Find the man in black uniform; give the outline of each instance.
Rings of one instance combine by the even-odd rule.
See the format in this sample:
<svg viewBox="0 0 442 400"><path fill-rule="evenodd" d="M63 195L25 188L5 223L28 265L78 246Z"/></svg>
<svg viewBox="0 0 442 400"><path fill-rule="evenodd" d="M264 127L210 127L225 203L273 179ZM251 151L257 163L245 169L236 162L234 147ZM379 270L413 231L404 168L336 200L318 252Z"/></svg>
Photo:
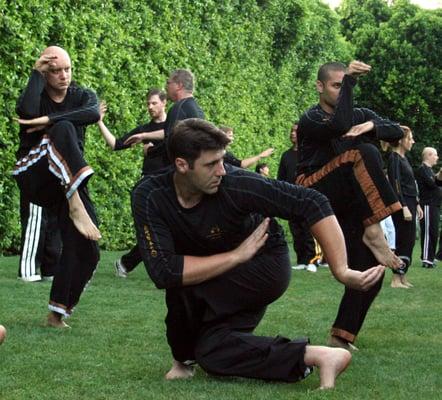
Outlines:
<svg viewBox="0 0 442 400"><path fill-rule="evenodd" d="M353 267L363 270L376 261L388 267L397 268L401 267L401 261L389 248L378 222L402 208L384 174L380 153L373 143L382 140L389 142L397 141L403 137L403 131L398 124L380 117L367 108L353 108L353 88L356 83L356 78L369 72L371 67L359 61L352 61L348 67L340 63L327 63L320 67L316 85L319 96L319 104L308 110L300 119L298 130L298 143L299 159L297 184L314 188L327 195L344 232L350 262ZM365 294L346 288L337 316L332 328L329 344L355 350L354 342L371 304L381 287L381 281Z"/></svg>
<svg viewBox="0 0 442 400"><path fill-rule="evenodd" d="M442 168L436 176L431 168L437 164L438 156L436 149L429 147L424 147L422 154L422 165L415 171L415 178L418 185L419 193L419 201L423 211L423 217L420 221L421 241L421 254L422 266L425 268L434 268L434 263L439 230L440 207L442 199Z"/></svg>
<svg viewBox="0 0 442 400"><path fill-rule="evenodd" d="M13 173L21 192L35 204L56 209L63 243L59 267L55 273L50 295L48 325L61 328L67 327L62 317L69 317L78 301L85 286L92 276L99 259L99 250L96 242L101 236L97 226L95 212L87 191L86 184L93 172L83 158L85 127L99 120L98 101L94 92L71 84L71 65L70 58L66 51L56 46L46 48L37 61L28 83L17 104L18 121L20 125L20 145L17 153L18 159Z"/></svg>
<svg viewBox="0 0 442 400"><path fill-rule="evenodd" d="M104 139L111 149L117 151L129 148L134 145L139 143L143 143L144 157L142 172L142 176L146 176L151 174L166 166L163 153L164 127L166 116L166 93L159 89L154 88L149 90L146 97L147 105L147 109L151 119L149 123L140 125L134 129L117 139L115 137L106 126L103 121L106 111L106 104L101 102L100 109L100 119L98 122L99 129ZM142 260L137 244L131 250L115 262L115 267L116 275L120 277L126 278L128 273L134 270Z"/></svg>
<svg viewBox="0 0 442 400"><path fill-rule="evenodd" d="M297 256L297 266L293 267L295 269L310 269L310 272L316 272L316 267L313 263L316 257L315 244L314 239L303 222L298 220L299 221L288 221L289 228L293 238L293 247ZM294 184L297 176L298 153L297 144L297 136L298 122L292 125L290 136L290 140L293 146L282 154L278 170L277 179Z"/></svg>
<svg viewBox="0 0 442 400"><path fill-rule="evenodd" d="M296 340L256 336L252 333L264 314L266 306L282 295L288 286L291 272L288 249L280 227L272 217L291 219L306 216L308 224L326 253L334 276L345 285L361 290L367 289L382 277L385 267L377 266L364 273L347 268L345 247L342 233L325 196L316 191L261 177L254 173L225 164L223 158L228 140L223 132L210 123L199 119L188 119L177 124L169 144L169 153L174 160L174 166L162 174L146 178L133 190L132 204L139 245L148 273L158 288L165 288L168 313L166 320L168 340L175 362L165 378L172 379L192 376L192 369L184 363L188 360L195 360L206 371L213 374L295 382L307 376L314 365L320 368L321 388L334 387L336 377L350 362L350 353L345 350L309 345L306 338Z"/></svg>

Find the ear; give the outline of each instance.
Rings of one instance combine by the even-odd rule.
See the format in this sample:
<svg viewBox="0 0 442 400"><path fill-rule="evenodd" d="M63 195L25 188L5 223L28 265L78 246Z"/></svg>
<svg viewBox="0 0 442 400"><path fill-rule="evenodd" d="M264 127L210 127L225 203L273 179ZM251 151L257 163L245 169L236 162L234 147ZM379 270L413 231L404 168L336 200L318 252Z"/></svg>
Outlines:
<svg viewBox="0 0 442 400"><path fill-rule="evenodd" d="M182 174L186 173L189 168L189 164L188 163L185 159L181 158L176 158L175 161L175 166L177 171Z"/></svg>
<svg viewBox="0 0 442 400"><path fill-rule="evenodd" d="M316 82L316 88L318 93L322 94L323 92L324 86L322 81L318 80Z"/></svg>

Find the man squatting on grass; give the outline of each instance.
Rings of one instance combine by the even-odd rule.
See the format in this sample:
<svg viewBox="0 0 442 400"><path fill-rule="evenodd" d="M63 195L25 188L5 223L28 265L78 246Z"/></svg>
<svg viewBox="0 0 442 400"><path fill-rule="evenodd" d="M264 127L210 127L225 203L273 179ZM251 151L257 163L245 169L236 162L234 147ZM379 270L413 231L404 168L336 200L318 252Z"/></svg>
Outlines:
<svg viewBox="0 0 442 400"><path fill-rule="evenodd" d="M366 290L381 278L385 268L379 265L361 273L348 268L344 238L326 197L314 190L264 178L256 174L223 163L225 148L229 141L225 134L209 122L192 118L177 123L169 144L169 153L174 161L171 168L159 174L145 178L133 191L132 204L139 246L148 273L158 288L165 288L168 311L166 319L167 337L174 359L172 368L166 375L167 379L191 377L194 369L186 362L193 359L207 372L216 375L235 376L292 382L305 378L314 366L320 367L320 388L334 388L336 376L348 366L352 355L344 349L310 345L307 338L291 340L283 337L266 337L253 335L253 331L264 315L266 307L282 295L289 285L291 271L288 248L282 230L273 217L291 220L307 216L308 225L325 252L333 274L338 281L355 289Z"/></svg>
<svg viewBox="0 0 442 400"><path fill-rule="evenodd" d="M71 83L71 62L68 53L60 47L52 46L45 49L35 64L27 85L17 103L20 127L20 144L17 154L18 159L13 174L21 191L33 203L56 210L63 245L59 268L55 271L50 296L48 322L50 326L61 328L68 327L61 318L69 317L78 301L85 286L92 276L99 259L99 251L97 241L101 236L97 226L97 221L93 205L89 197L86 185L93 171L83 158L83 149L86 126L97 122L99 118L99 109L97 97L91 90L81 88Z"/></svg>

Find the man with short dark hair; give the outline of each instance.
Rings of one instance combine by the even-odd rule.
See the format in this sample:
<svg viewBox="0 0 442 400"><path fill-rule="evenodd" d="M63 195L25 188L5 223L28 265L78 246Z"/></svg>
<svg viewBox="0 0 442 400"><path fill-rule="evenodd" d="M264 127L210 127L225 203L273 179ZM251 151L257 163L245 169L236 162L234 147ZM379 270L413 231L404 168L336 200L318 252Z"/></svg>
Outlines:
<svg viewBox="0 0 442 400"><path fill-rule="evenodd" d="M62 243L62 252L58 267L55 272L50 295L48 325L59 328L69 327L62 319L70 316L86 285L91 278L99 259L99 250L96 242L101 236L97 226L97 220L92 202L89 197L86 185L93 171L83 158L83 152L86 127L99 119L98 101L94 92L74 85L71 81L71 61L67 52L59 46L47 47L36 62L30 78L17 103L18 121L20 125L20 144L17 154L18 159L13 174L21 191L32 203L57 210Z"/></svg>
<svg viewBox="0 0 442 400"><path fill-rule="evenodd" d="M144 158L142 170L142 176L147 176L167 166L165 162L163 152L164 128L166 117L166 105L167 101L165 92L157 88L151 88L146 95L146 102L147 110L152 120L146 124L142 124L135 128L118 139L111 133L104 123L104 119L107 108L104 102L100 104L100 119L98 122L98 126L103 137L110 148L116 151L127 149L139 143L143 144L143 148ZM115 268L116 276L126 278L129 272L133 271L142 260L137 244L129 252L125 254L119 259L115 261Z"/></svg>
<svg viewBox="0 0 442 400"><path fill-rule="evenodd" d="M368 108L353 108L353 89L359 76L366 74L371 70L370 66L359 61L353 61L347 66L334 62L325 64L320 67L316 87L319 97L319 103L303 114L300 120L298 130L298 145L299 157L297 183L307 187L314 188L327 196L344 232L350 262L353 267L363 270L377 261L383 265L396 269L401 266L401 261L389 248L380 226L380 221L400 209L401 205L387 180L383 171L382 159L376 146L380 140L392 142L403 138L403 131L398 124L380 117ZM362 293L346 288L335 322L331 330L330 344L353 350L357 350L353 344L365 318L368 309L381 287L381 281L370 292Z"/></svg>
<svg viewBox="0 0 442 400"><path fill-rule="evenodd" d="M193 372L187 361L194 360L205 370L214 375L243 377L294 382L307 377L313 365L320 368L321 389L334 387L336 376L348 366L351 356L347 350L308 345L308 339L289 340L278 336L274 338L253 335L253 331L265 313L266 306L274 301L284 293L289 283L291 269L288 250L281 228L273 217L292 219L304 217L326 253L332 272L339 282L359 290L366 290L380 279L385 268L379 265L365 272L355 271L347 267L345 246L342 233L325 196L316 191L261 177L257 174L224 164L224 155L228 140L223 132L210 123L199 119L188 119L177 123L169 144L169 153L175 165L163 173L145 179L133 190L132 205L138 241L148 273L157 287L166 289L167 317L167 338L174 357L173 367L166 375L167 379L190 377Z"/></svg>

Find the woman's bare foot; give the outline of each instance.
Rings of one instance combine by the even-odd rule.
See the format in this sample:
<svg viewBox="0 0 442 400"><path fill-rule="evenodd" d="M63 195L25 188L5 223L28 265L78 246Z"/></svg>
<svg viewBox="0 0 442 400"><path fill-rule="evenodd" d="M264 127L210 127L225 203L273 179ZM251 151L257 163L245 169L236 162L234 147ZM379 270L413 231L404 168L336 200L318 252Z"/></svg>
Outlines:
<svg viewBox="0 0 442 400"><path fill-rule="evenodd" d="M87 239L96 241L101 238L100 232L91 219L85 208L83 203L77 191L76 190L68 200L69 206L69 215L75 226L81 234L87 238Z"/></svg>
<svg viewBox="0 0 442 400"><path fill-rule="evenodd" d="M379 263L390 268L395 269L399 268L403 263L401 259L396 255L392 251L388 246L381 227L379 223L377 223L366 227L362 238L364 243L371 251Z"/></svg>
<svg viewBox="0 0 442 400"><path fill-rule="evenodd" d="M402 276L398 274L393 274L392 277L391 285L389 285L393 288L400 288L409 289L409 286L406 285L402 283Z"/></svg>
<svg viewBox="0 0 442 400"><path fill-rule="evenodd" d="M304 357L304 361L307 366L316 366L319 368L320 380L320 389L327 389L334 388L336 379L340 373L341 373L347 368L351 361L351 353L345 349L322 346L315 346L307 345Z"/></svg>
<svg viewBox="0 0 442 400"><path fill-rule="evenodd" d="M47 320L47 325L51 327L62 329L66 328L70 328L70 326L63 321L62 316L61 314L54 312L51 311L48 315Z"/></svg>
<svg viewBox="0 0 442 400"><path fill-rule="evenodd" d="M166 381L167 380L178 379L187 379L193 377L194 375L195 370L193 366L189 366L175 360L173 360L173 364L171 369L169 370L165 376Z"/></svg>

